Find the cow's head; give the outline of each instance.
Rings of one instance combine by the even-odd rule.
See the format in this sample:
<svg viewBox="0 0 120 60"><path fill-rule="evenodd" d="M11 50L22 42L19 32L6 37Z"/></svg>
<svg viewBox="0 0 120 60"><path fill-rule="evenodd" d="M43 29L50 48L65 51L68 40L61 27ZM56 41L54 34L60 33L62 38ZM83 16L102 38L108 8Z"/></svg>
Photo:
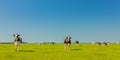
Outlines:
<svg viewBox="0 0 120 60"><path fill-rule="evenodd" d="M13 34L14 37L19 37L21 35L17 34Z"/></svg>

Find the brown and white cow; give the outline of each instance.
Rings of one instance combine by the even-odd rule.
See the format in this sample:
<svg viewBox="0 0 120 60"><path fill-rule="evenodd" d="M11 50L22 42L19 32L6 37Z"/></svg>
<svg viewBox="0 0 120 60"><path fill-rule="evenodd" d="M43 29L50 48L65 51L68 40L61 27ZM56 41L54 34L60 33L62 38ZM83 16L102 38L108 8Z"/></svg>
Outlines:
<svg viewBox="0 0 120 60"><path fill-rule="evenodd" d="M70 46L71 42L71 37L66 37L64 40L64 44L65 50L67 47L67 50Z"/></svg>

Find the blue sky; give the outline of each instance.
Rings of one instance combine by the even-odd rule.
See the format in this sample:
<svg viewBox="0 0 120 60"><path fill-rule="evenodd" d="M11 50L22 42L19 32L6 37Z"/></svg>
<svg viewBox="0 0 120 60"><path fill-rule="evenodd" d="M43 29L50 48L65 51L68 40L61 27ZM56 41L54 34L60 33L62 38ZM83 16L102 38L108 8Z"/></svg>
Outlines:
<svg viewBox="0 0 120 60"><path fill-rule="evenodd" d="M103 41L108 41L113 42L120 41L120 1L118 0L0 0L0 41L13 41L13 37L12 34L17 33L21 34L21 36L23 39L23 41L30 42L46 42L48 41L63 42L64 37L68 35L70 35L72 38L72 42L76 41L74 40L78 40L81 42Z"/></svg>

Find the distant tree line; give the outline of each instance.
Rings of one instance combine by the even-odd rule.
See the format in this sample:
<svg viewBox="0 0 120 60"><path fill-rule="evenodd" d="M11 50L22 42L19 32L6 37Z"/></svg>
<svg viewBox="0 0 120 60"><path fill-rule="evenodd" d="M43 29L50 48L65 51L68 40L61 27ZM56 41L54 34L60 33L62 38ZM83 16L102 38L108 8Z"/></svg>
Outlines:
<svg viewBox="0 0 120 60"><path fill-rule="evenodd" d="M13 44L15 42L0 42L0 44ZM29 42L20 42L23 44L27 44Z"/></svg>

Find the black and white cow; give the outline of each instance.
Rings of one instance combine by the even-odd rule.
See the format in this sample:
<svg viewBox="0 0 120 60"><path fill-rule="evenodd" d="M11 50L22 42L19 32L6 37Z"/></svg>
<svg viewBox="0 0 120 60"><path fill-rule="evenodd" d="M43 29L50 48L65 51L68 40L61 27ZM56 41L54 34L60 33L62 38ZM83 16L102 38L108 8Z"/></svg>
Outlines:
<svg viewBox="0 0 120 60"><path fill-rule="evenodd" d="M76 39L75 44L79 44L79 41L77 40Z"/></svg>
<svg viewBox="0 0 120 60"><path fill-rule="evenodd" d="M21 35L17 34L13 34L14 38L15 50L18 51L19 51L20 45L21 42L22 44L22 38L18 37Z"/></svg>
<svg viewBox="0 0 120 60"><path fill-rule="evenodd" d="M102 42L104 43L100 42L96 42L97 45L102 45L103 43L106 47L109 43L110 42Z"/></svg>
<svg viewBox="0 0 120 60"><path fill-rule="evenodd" d="M97 45L101 45L103 43L99 42L96 42Z"/></svg>
<svg viewBox="0 0 120 60"><path fill-rule="evenodd" d="M103 42L103 43L106 47L109 43L110 42Z"/></svg>

